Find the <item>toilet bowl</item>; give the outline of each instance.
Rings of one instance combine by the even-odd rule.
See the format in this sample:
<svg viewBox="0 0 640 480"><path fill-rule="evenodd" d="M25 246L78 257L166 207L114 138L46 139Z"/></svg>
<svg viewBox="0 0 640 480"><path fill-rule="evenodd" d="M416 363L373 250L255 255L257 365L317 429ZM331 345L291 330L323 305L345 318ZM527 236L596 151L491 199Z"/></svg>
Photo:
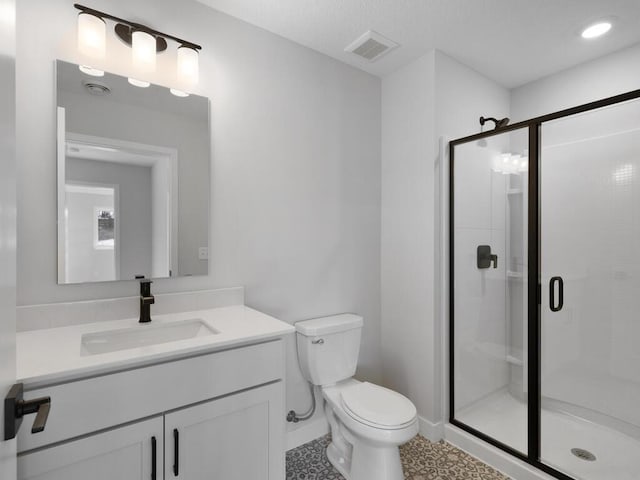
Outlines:
<svg viewBox="0 0 640 480"><path fill-rule="evenodd" d="M398 447L418 434L417 412L412 402L398 392L367 382L361 382L353 378L357 362L362 324L362 317L350 314L343 314L296 323L298 348L301 369L305 377L312 383L321 387L325 412L331 428L332 441L327 448L327 457L334 467L348 480L402 480L403 476Z"/></svg>
<svg viewBox="0 0 640 480"><path fill-rule="evenodd" d="M418 433L418 425L415 407L407 398L391 390L366 382L360 382L354 379L349 379L336 385L321 388L327 406L325 410L330 422L333 437L338 433L347 440L348 445L332 441L327 451L329 460L346 479L353 480L369 479L376 480L403 480L398 446L408 441Z"/></svg>

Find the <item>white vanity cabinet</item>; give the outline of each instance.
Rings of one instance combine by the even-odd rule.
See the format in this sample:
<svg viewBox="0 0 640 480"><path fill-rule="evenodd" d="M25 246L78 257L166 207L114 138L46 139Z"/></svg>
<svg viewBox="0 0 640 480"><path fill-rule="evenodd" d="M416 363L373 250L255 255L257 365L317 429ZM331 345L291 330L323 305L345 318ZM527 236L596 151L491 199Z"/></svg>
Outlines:
<svg viewBox="0 0 640 480"><path fill-rule="evenodd" d="M51 397L51 410L45 431L38 434L30 434L28 417L18 435L18 479L23 480L150 480L247 480L284 480L284 349L282 339L270 341L78 380L27 391L25 398L47 395Z"/></svg>
<svg viewBox="0 0 640 480"><path fill-rule="evenodd" d="M277 461L274 465L270 459L278 456L278 452L272 451L276 445L281 445L278 430L271 427L282 420L279 409L274 408L274 400L278 398L278 385L269 385L176 411L165 416L165 478L170 479L199 480L211 479L230 480L250 480L285 478Z"/></svg>
<svg viewBox="0 0 640 480"><path fill-rule="evenodd" d="M19 480L73 480L77 479L106 480L162 480L163 417L157 417L152 419L100 433L20 456L18 460ZM155 459L155 471L153 461Z"/></svg>

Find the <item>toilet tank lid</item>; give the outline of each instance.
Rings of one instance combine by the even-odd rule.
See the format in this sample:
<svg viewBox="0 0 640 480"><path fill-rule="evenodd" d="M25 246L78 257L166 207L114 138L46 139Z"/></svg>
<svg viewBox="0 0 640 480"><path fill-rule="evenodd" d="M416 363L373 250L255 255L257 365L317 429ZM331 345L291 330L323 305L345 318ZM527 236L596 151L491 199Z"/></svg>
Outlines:
<svg viewBox="0 0 640 480"><path fill-rule="evenodd" d="M301 321L295 323L295 327L297 332L304 336L316 336L345 331L363 327L363 317L354 314L346 313L341 314Z"/></svg>

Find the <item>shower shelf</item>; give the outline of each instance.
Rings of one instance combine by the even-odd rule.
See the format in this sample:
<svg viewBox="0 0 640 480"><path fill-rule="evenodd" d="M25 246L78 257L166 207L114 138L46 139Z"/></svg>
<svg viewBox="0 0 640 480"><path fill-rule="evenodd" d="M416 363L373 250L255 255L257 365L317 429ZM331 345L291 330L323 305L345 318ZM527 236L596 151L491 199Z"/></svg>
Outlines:
<svg viewBox="0 0 640 480"><path fill-rule="evenodd" d="M523 360L512 355L507 355L506 358L507 362L511 364L519 366L523 366L524 364Z"/></svg>

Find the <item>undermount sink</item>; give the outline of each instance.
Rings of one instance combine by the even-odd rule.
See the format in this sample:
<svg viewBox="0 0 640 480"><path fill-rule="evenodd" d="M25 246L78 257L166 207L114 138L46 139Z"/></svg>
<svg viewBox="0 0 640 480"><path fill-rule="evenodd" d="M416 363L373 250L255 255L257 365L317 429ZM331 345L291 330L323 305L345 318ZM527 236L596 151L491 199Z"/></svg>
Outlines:
<svg viewBox="0 0 640 480"><path fill-rule="evenodd" d="M209 326L200 319L193 319L163 324L142 324L129 328L85 334L81 336L81 356L101 354L130 349L173 342L218 334L219 332Z"/></svg>

